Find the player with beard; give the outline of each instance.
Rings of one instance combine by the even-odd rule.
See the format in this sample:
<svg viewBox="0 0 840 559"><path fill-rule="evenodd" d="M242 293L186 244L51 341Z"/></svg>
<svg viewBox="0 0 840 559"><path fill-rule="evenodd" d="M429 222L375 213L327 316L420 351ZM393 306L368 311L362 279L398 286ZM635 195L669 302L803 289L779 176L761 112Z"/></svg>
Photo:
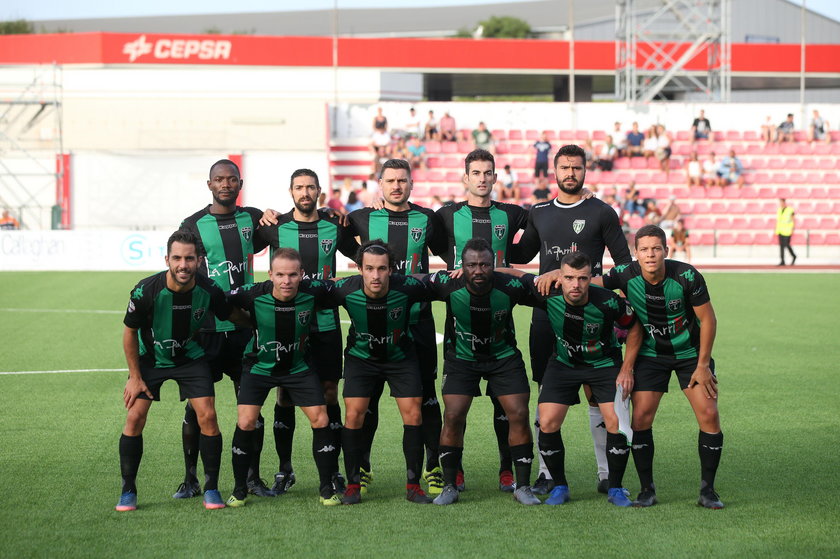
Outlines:
<svg viewBox="0 0 840 559"><path fill-rule="evenodd" d="M180 227L194 234L199 240L199 254L205 258L199 272L213 280L224 292L254 281L253 256L267 245L255 235L262 212L255 208L237 206L237 200L244 184L238 167L233 161L222 159L211 166L207 185L212 195L212 203L183 221ZM225 374L232 378L234 391L238 394L244 349L253 334L250 328L237 327L231 322L219 319L209 312L198 338L208 356L215 381L221 380ZM182 426L182 439L186 473L184 481L172 497L189 498L201 493L195 473L199 441L199 427L195 412L188 402ZM267 497L275 495L260 478L259 462L264 430L261 415L257 423L256 448L248 479L249 491L255 495Z"/></svg>
<svg viewBox="0 0 840 559"><path fill-rule="evenodd" d="M491 199L496 177L494 156L486 150L476 149L465 157L465 172L463 180L467 190L466 201L443 207L436 212L439 217L447 238L446 249L443 257L449 271L461 268L461 255L467 242L474 238L482 238L490 244L495 267L509 267L509 257L515 234L526 227L528 212L517 205L498 202ZM515 488L512 459L508 443L509 419L498 399L488 392L493 406L493 424L500 456L499 485L501 491L513 492ZM464 488L463 472L460 471L458 487Z"/></svg>
<svg viewBox="0 0 840 559"><path fill-rule="evenodd" d="M583 193L586 172L584 150L577 145L567 145L560 148L554 158L554 167L559 190L555 200L534 205L530 210L526 230L511 254L511 260L516 263L529 263L538 253L540 260L540 274L560 268L560 262L563 256L575 251L584 252L592 262L591 273L595 276L601 275L604 249L608 248L615 264L630 263L631 256L617 216L610 206L596 198L584 198ZM530 352L532 379L540 385L553 348L546 340L555 339L546 311L535 308L532 315L530 335ZM608 488L608 472L606 456L606 428L596 402L590 401L590 427L594 441L599 480L598 489L604 494ZM534 492L540 494L548 493L554 486L540 454L540 475L534 485ZM538 412L535 422L539 425Z"/></svg>
<svg viewBox="0 0 840 559"><path fill-rule="evenodd" d="M383 208L363 208L348 214L351 234L359 236L362 243L381 238L395 255L395 274L426 274L429 270L429 249L435 254L441 254L445 241L437 217L433 211L409 202L412 186L410 165L404 159L390 159L383 164L380 179L380 188L383 195ZM435 382L437 375L437 348L435 327L430 304L415 304L411 310L411 335L416 345L423 387L422 414L422 430L426 453L426 463L423 478L428 485L429 494L437 494L442 490L443 482L438 457L438 447L442 423L440 406L436 393ZM378 423L378 403L385 382L379 382L378 389L371 396L369 409L364 421L365 445L362 462L361 484L363 494L372 480L370 452Z"/></svg>
<svg viewBox="0 0 840 559"><path fill-rule="evenodd" d="M257 234L275 251L282 247L296 249L300 255L304 272L309 279L326 280L335 277L337 250L349 258L354 258L358 245L353 236L339 223L339 219L317 211L316 206L321 190L317 174L309 169L298 169L291 174L290 191L294 206L293 211L276 216L277 224L261 227ZM311 366L322 384L334 447L340 448L342 421L337 391L342 369L342 348L341 331L337 309L319 310L315 315L309 337ZM279 495L284 493L296 482L292 463L292 446L295 429L295 407L283 389L279 387L274 412L274 437L280 465L272 490ZM340 473L334 472L333 479L336 493L343 493L345 488Z"/></svg>

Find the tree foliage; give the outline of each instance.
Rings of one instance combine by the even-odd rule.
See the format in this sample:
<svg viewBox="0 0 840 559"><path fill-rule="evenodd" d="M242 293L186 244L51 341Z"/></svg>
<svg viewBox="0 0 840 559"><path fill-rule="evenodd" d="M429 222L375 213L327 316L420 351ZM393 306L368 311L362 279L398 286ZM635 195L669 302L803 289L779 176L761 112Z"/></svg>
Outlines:
<svg viewBox="0 0 840 559"><path fill-rule="evenodd" d="M492 16L488 19L478 23L483 27L483 31L482 36L488 38L528 38L532 37L532 32L529 24L525 21L516 17L506 16Z"/></svg>
<svg viewBox="0 0 840 559"><path fill-rule="evenodd" d="M20 20L0 21L0 35L26 34L30 34L34 33L34 24L24 19L18 19Z"/></svg>

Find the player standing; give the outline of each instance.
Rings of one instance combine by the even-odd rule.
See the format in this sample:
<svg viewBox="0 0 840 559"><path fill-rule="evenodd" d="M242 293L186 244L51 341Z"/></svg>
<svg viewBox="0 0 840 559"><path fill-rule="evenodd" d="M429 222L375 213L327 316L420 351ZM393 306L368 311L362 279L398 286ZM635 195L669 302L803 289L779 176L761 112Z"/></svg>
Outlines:
<svg viewBox="0 0 840 559"><path fill-rule="evenodd" d="M180 228L192 232L199 240L199 254L205 258L200 272L215 282L224 292L254 281L253 266L253 255L267 246L255 236L262 212L254 208L237 206L237 199L244 183L237 164L224 158L211 166L207 185L212 195L212 203L183 221ZM233 380L234 391L238 393L244 350L252 334L251 328L238 327L209 313L199 335L199 341L206 350L216 382L226 374ZM195 473L198 445L196 415L188 403L182 425L182 439L186 472L184 481L172 497L189 498L201 493ZM260 415L257 424L257 450L254 454L249 477L249 489L253 494L266 497L275 495L260 478L259 461L263 438L263 420Z"/></svg>
<svg viewBox="0 0 840 559"><path fill-rule="evenodd" d="M227 505L233 507L243 507L248 490L247 478L254 446L254 433L260 410L272 388L281 388L306 415L313 431L312 452L319 475L320 502L326 506L342 504L334 486L334 475L338 468L338 447L329 425L323 389L317 375L308 365L309 342L317 310L333 287L331 282L318 279L304 280L300 253L291 248L279 248L272 255L268 281L235 289L228 296L232 304L249 312L255 335L246 355L238 398L238 420L232 443L232 458L235 486Z"/></svg>
<svg viewBox="0 0 840 559"><path fill-rule="evenodd" d="M404 159L390 159L383 164L379 182L384 205L383 209L363 208L348 214L351 234L359 236L363 243L376 239L382 239L396 256L395 274L424 274L429 272L429 250L438 255L443 249L443 239L436 215L432 211L409 202L412 186L410 165ZM423 417L423 437L426 449L426 463L423 478L428 483L429 493L440 493L443 483L438 457L438 447L442 423L440 405L436 393L435 382L437 375L437 347L435 327L430 305L420 304L411 308L411 335L416 345L423 387L421 412ZM363 455L361 480L363 492L372 480L370 453L378 422L378 403L384 384L380 383L380 387L371 396L370 407L364 421L365 449Z"/></svg>
<svg viewBox="0 0 840 559"><path fill-rule="evenodd" d="M116 511L135 511L137 502L136 478L143 452L142 432L153 400L160 401L160 388L164 381L172 379L178 382L181 400L189 399L199 424L198 446L205 472L204 504L207 509L225 508L217 487L223 441L216 420L213 379L203 348L193 338L208 313L226 320L231 310L222 291L210 280L196 273L199 265L198 240L188 232L179 230L168 238L166 260L167 270L141 280L132 291L124 320L123 347L129 371L123 397L128 412L119 445L120 465L122 477L122 492Z"/></svg>
<svg viewBox="0 0 840 559"><path fill-rule="evenodd" d="M495 267L509 267L508 254L512 247L515 234L526 227L528 212L518 205L496 202L491 199L492 189L497 180L494 156L488 151L479 149L471 152L465 157L465 174L462 180L467 189L467 199L459 203L443 207L436 212L439 217L447 238L446 249L442 255L449 271L461 268L460 256L467 242L475 237L485 239L491 246ZM497 398L490 394L493 410L493 424L500 456L499 483L501 491L514 492L513 464L508 443L508 426L509 420ZM458 484L463 486L463 480Z"/></svg>
<svg viewBox="0 0 840 559"><path fill-rule="evenodd" d="M554 158L554 167L559 191L555 200L534 205L530 210L527 227L520 241L513 248L510 260L517 263L529 263L539 252L540 260L540 274L559 268L562 256L577 251L585 253L592 262L592 275L602 275L602 261L605 247L609 249L615 264L630 263L631 256L616 213L609 205L595 198L584 198L582 192L585 181L585 152L577 145L567 145L560 148ZM530 355L533 380L540 385L553 348L543 340L553 339L551 324L545 311L534 308L530 332ZM590 402L589 417L598 465L599 491L606 493L608 488L608 478L606 454L606 430L598 407ZM551 489L552 483L541 459L540 475L534 485L534 492L542 495Z"/></svg>
<svg viewBox="0 0 840 559"><path fill-rule="evenodd" d="M326 280L335 277L336 263L336 252L340 250L347 257L354 258L358 245L353 237L339 223L337 217L328 217L315 210L321 190L317 174L310 169L298 169L291 174L290 191L294 207L293 211L277 216L277 224L261 227L257 234L275 251L282 247L294 248L299 252L304 272L308 278ZM342 424L341 409L338 400L338 385L342 369L342 345L340 324L337 309L319 310L315 315L309 339L311 364L323 388L330 428L334 436L333 446L340 449ZM285 493L296 480L292 465L292 445L295 429L295 409L288 397L281 397L278 389L278 399L274 409L274 435L280 466L272 490L279 495ZM345 485L337 470L334 475L337 492L342 493Z"/></svg>

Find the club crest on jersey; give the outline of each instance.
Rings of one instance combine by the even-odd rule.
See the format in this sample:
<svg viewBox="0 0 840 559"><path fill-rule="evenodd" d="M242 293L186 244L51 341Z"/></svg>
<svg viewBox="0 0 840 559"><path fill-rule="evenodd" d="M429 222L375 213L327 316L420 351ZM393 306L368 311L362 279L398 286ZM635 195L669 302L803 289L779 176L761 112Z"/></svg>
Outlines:
<svg viewBox="0 0 840 559"><path fill-rule="evenodd" d="M508 310L499 310L494 313L494 318L497 322L501 322L504 321L508 314Z"/></svg>
<svg viewBox="0 0 840 559"><path fill-rule="evenodd" d="M204 316L205 310L204 308L199 308L194 311L193 314L195 321L201 321L202 317Z"/></svg>
<svg viewBox="0 0 840 559"><path fill-rule="evenodd" d="M668 309L671 311L677 311L681 306L681 300L677 299L673 299L675 300L669 300L667 303Z"/></svg>
<svg viewBox="0 0 840 559"><path fill-rule="evenodd" d="M574 220L572 225L573 231L577 234L581 233L585 226L585 220Z"/></svg>
<svg viewBox="0 0 840 559"><path fill-rule="evenodd" d="M401 316L403 311L403 307L394 307L396 308L391 309L389 313L390 318L393 320L397 320Z"/></svg>
<svg viewBox="0 0 840 559"><path fill-rule="evenodd" d="M242 236L246 241L250 241L251 240L252 232L252 228L248 226L244 227L242 227L240 231L241 231Z"/></svg>
<svg viewBox="0 0 840 559"><path fill-rule="evenodd" d="M311 310L306 310L298 313L297 317L298 321L301 325L304 325L308 323L310 319L311 314Z"/></svg>
<svg viewBox="0 0 840 559"><path fill-rule="evenodd" d="M494 233L496 237L500 240L504 238L506 231L506 225L502 224L499 224L494 226Z"/></svg>
<svg viewBox="0 0 840 559"><path fill-rule="evenodd" d="M596 323L585 323L585 329L588 334L593 335L598 333L600 329L600 324Z"/></svg>
<svg viewBox="0 0 840 559"><path fill-rule="evenodd" d="M410 230L410 234L412 238L415 242L419 242L420 239L422 235L423 231L421 228L411 228Z"/></svg>
<svg viewBox="0 0 840 559"><path fill-rule="evenodd" d="M321 248L325 254L329 255L333 246L334 239L321 239L320 244Z"/></svg>

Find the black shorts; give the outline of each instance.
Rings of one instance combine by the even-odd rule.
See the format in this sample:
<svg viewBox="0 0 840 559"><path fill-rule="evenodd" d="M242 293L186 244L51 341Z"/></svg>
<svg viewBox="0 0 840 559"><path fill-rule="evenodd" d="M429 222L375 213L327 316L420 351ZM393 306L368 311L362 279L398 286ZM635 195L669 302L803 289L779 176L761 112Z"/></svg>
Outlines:
<svg viewBox="0 0 840 559"><path fill-rule="evenodd" d="M202 358L177 367L167 368L141 367L141 376L148 389L152 393L154 401L160 401L160 390L163 383L167 380L175 380L179 386L180 400L204 397L214 397L215 393L211 371L206 359ZM145 393L141 393L138 398L149 400Z"/></svg>
<svg viewBox="0 0 840 559"><path fill-rule="evenodd" d="M672 370L676 373L682 391L688 388L689 381L697 366L697 358L680 359L665 357L650 357L639 355L636 360L634 368L634 386L633 391L650 391L667 393ZM710 369L714 375L715 369L714 359L710 359Z"/></svg>
<svg viewBox="0 0 840 559"><path fill-rule="evenodd" d="M541 175L548 178L548 161L544 162L535 162L534 175L535 177L539 177Z"/></svg>
<svg viewBox="0 0 840 559"><path fill-rule="evenodd" d="M499 360L487 362L474 362L457 359L444 359L444 372L441 393L472 396L481 396L480 381L485 378L488 383L487 394L496 397L512 394L529 394L529 387L524 362L519 354Z"/></svg>
<svg viewBox="0 0 840 559"><path fill-rule="evenodd" d="M224 375L228 376L235 382L239 382L242 371L242 358L253 335L253 330L246 328L238 328L232 331L218 332L199 332L197 340L204 350L212 372L214 382L221 381Z"/></svg>
<svg viewBox="0 0 840 559"><path fill-rule="evenodd" d="M333 330L320 332L312 331L309 338L310 352L310 365L321 382L328 381L338 382L341 378L342 370L343 342L340 327Z"/></svg>
<svg viewBox="0 0 840 559"><path fill-rule="evenodd" d="M396 362L376 362L360 359L351 355L345 355L344 366L344 381L343 398L356 397L369 398L383 378L388 383L392 398L407 398L422 397L423 393L417 359L413 355L404 360Z"/></svg>
<svg viewBox="0 0 840 559"><path fill-rule="evenodd" d="M417 359L422 380L424 385L434 381L437 377L438 357L438 352L434 320L431 318L427 319L422 319L416 324L410 325L410 332L415 344Z"/></svg>
<svg viewBox="0 0 840 559"><path fill-rule="evenodd" d="M620 368L616 367L572 369L565 366L554 359L547 367L540 391L538 403L552 403L568 405L574 405L580 403L579 391L582 385L587 385L591 388L594 400L601 403L614 402L616 390L616 381Z"/></svg>
<svg viewBox="0 0 840 559"><path fill-rule="evenodd" d="M272 388L278 387L282 388L294 406L305 407L325 405L325 401L322 388L317 375L311 370L293 374L274 376L250 373L250 365L245 365L241 380L240 388L237 400L238 405L251 405L262 406L267 398Z"/></svg>
<svg viewBox="0 0 840 559"><path fill-rule="evenodd" d="M546 367L555 349L555 343L556 337L552 328L546 312L543 309L533 308L529 339L530 361L532 380L538 384L541 384Z"/></svg>

